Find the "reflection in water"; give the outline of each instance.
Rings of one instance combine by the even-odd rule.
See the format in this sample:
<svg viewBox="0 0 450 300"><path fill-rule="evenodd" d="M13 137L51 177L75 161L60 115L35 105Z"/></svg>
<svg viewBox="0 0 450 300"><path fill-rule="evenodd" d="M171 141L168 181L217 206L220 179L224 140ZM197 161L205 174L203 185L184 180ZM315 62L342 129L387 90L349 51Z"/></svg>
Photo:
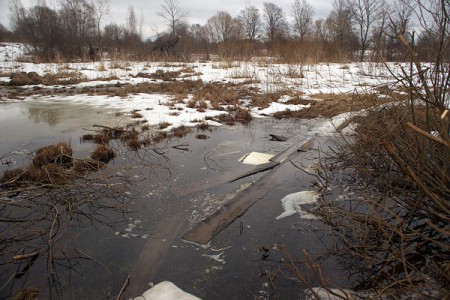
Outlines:
<svg viewBox="0 0 450 300"><path fill-rule="evenodd" d="M60 122L61 113L61 109L55 108L28 107L28 118L36 123L42 123L40 122L46 123L50 126L54 126Z"/></svg>

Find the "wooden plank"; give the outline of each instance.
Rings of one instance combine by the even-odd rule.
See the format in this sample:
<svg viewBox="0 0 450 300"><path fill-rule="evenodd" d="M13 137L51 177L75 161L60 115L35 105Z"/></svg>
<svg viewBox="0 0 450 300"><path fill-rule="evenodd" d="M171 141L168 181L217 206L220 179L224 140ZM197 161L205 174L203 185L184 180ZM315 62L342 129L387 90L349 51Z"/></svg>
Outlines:
<svg viewBox="0 0 450 300"><path fill-rule="evenodd" d="M257 201L279 184L282 177L279 175L283 172L283 168L291 165L289 161L292 159L300 160L308 153L296 151L289 155L288 159L286 159L280 164L275 167L273 171L267 173L256 182L238 194L214 213L195 225L194 228L183 235L181 239L201 244L207 244L214 236L227 227L237 218L242 215ZM305 147L300 147L308 150L311 144L311 139L304 143Z"/></svg>

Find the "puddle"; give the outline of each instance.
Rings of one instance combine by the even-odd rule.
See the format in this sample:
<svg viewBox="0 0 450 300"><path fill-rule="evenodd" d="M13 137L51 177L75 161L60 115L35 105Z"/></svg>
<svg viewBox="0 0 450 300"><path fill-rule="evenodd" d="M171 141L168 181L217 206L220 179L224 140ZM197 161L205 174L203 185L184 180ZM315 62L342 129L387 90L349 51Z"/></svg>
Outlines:
<svg viewBox="0 0 450 300"><path fill-rule="evenodd" d="M208 140L198 140L195 132L185 138L166 141L158 145L163 156L145 148L136 153L125 152L116 158L110 170L127 176L131 180L127 184L128 212L125 223L110 229L94 224L79 224L74 237L66 244L81 249L95 260L77 265L76 272L71 273L70 286L67 290L67 298L103 298L118 294L129 273L131 278L130 285L124 294L126 298L136 297L146 291L150 282L172 281L180 288L203 299L220 298L251 298L255 295L268 295L267 277L261 276L262 270L278 264L261 259L260 247L266 244L270 250L278 243L285 243L294 250L298 250L298 243L304 243L316 249L323 249L323 244L317 238L308 224L298 224L298 218L286 218L274 221L282 212L280 199L301 189L306 190L309 182L303 187L300 173L286 161L287 169L276 174L276 185L272 181L264 183L269 187L249 210L222 231L208 244L203 246L183 241L181 237L203 219L227 203L238 190L246 191L268 173L264 171L231 182L237 175L255 168L253 164L243 164L240 160L244 155L255 152L268 154L262 157L257 154L257 161L269 159L285 150L288 143L270 140L268 133L273 132L291 138L295 136L300 140L308 138L297 136L307 126L302 122L266 119L257 119L248 126L221 127L213 129ZM32 151L41 146L63 141L70 142L75 153L87 153L93 145L80 143L79 136L94 123L109 126L116 126L123 120L116 118L114 112L80 105L22 102L0 105L0 156L11 151ZM281 294L271 294L285 299L294 297L305 287L283 281L279 286L285 288ZM45 263L30 274L30 281L45 289L46 282L39 271L46 271ZM188 151L173 149L172 145L187 145ZM304 228L299 234L298 227ZM42 297L48 294L43 290ZM307 160L310 154L304 154ZM64 286L69 282L63 281Z"/></svg>
<svg viewBox="0 0 450 300"><path fill-rule="evenodd" d="M43 146L59 142L65 142L70 143L74 151L85 151L93 147L87 143L80 143L80 136L88 132L84 129L93 129L91 125L98 124L110 126L117 126L122 120L115 116L115 111L98 108L97 109L87 105L78 105L62 103L37 102L25 101L27 102L5 103L0 103L0 156L15 151L18 156L24 152L31 151Z"/></svg>

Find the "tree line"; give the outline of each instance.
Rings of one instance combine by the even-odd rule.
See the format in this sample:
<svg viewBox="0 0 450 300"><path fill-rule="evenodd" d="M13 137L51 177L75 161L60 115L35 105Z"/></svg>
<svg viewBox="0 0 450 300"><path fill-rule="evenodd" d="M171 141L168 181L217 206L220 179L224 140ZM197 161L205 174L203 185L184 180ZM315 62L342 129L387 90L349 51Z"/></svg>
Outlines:
<svg viewBox="0 0 450 300"><path fill-rule="evenodd" d="M270 55L278 57L287 61L334 62L369 59L404 60L407 56L398 40L399 34L416 47L418 55L423 59L433 57L432 52L438 37L431 31L414 32L413 28L421 25L413 22L425 11L421 8L447 5L445 0L334 0L332 9L326 18L316 18L312 5L305 0L293 0L288 12L273 2L265 2L261 8L251 5L242 8L238 15L233 17L226 11L219 11L207 20L205 24L190 24L186 21L187 15L179 0L164 0L157 14L167 23L167 30L159 33L155 40L144 39L142 31L144 22L143 18L138 18L132 6L129 7L127 17L123 25L112 23L102 26L104 19L110 13L109 0L60 0L57 8L47 6L44 1L38 1L38 5L25 9L20 0L10 0L10 15L11 31L0 25L0 40L18 40L28 43L41 59L49 61L59 57L65 59L85 58L96 59L98 54L131 59L146 59L150 56L172 56L179 59L188 59L194 54L207 58L214 54L224 58L245 58Z"/></svg>

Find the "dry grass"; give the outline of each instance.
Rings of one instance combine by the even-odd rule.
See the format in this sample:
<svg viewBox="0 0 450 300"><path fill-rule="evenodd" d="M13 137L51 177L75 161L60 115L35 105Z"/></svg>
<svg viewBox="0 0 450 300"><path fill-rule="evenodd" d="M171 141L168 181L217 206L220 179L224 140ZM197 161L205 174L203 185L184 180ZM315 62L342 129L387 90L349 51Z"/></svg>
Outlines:
<svg viewBox="0 0 450 300"><path fill-rule="evenodd" d="M106 145L102 144L98 144L90 156L93 160L106 164L110 161L115 157L115 153L111 148Z"/></svg>
<svg viewBox="0 0 450 300"><path fill-rule="evenodd" d="M72 149L65 143L58 143L60 144L50 145L37 150L30 165L26 167L5 171L0 181L7 186L14 186L26 184L46 185L59 186L65 184L66 182L75 177L70 170L73 165Z"/></svg>
<svg viewBox="0 0 450 300"><path fill-rule="evenodd" d="M127 141L127 145L131 150L136 151L140 149L141 145L141 143L138 138L135 138L131 139Z"/></svg>
<svg viewBox="0 0 450 300"><path fill-rule="evenodd" d="M80 176L84 176L101 169L106 166L103 162L97 160L91 159L85 159L81 160L76 160L74 164L73 171L76 174Z"/></svg>
<svg viewBox="0 0 450 300"><path fill-rule="evenodd" d="M235 114L235 120L243 124L247 124L251 122L253 118L249 110L248 109L240 108L239 108Z"/></svg>
<svg viewBox="0 0 450 300"><path fill-rule="evenodd" d="M235 125L236 121L234 117L230 114L229 113L227 114L223 114L218 117L218 121L221 123L231 126Z"/></svg>
<svg viewBox="0 0 450 300"><path fill-rule="evenodd" d="M72 150L67 143L60 143L44 147L37 150L35 156L33 160L33 165L36 167L40 167L49 164L53 164L65 167L70 167L73 162L72 154Z"/></svg>
<svg viewBox="0 0 450 300"><path fill-rule="evenodd" d="M162 123L161 121L158 125L158 128L161 130L166 128L172 125L171 124L171 123L164 121Z"/></svg>
<svg viewBox="0 0 450 300"><path fill-rule="evenodd" d="M274 114L274 117L279 119L284 118L300 118L311 119L320 117L331 118L344 112L357 111L362 109L366 109L377 106L384 103L374 94L343 94L339 95L331 94L319 94L312 97L318 100L317 101L303 100L300 99L296 100L296 104L310 104L310 108L306 108L296 111L292 111L278 112Z"/></svg>
<svg viewBox="0 0 450 300"><path fill-rule="evenodd" d="M179 138L181 138L185 136L191 132L192 130L189 128L183 125L180 126L175 128L174 127L171 131L173 136Z"/></svg>
<svg viewBox="0 0 450 300"><path fill-rule="evenodd" d="M206 122L201 122L201 123L197 125L197 129L200 130L204 131L209 130L209 124Z"/></svg>
<svg viewBox="0 0 450 300"><path fill-rule="evenodd" d="M41 76L35 72L23 72L13 73L10 75L11 81L7 84L11 86L36 85L42 84L45 85L63 85L74 84L86 81L86 79L81 73L77 72L71 72L63 71L65 72L51 73L46 74L43 76Z"/></svg>
<svg viewBox="0 0 450 300"><path fill-rule="evenodd" d="M154 143L158 143L166 139L170 138L170 135L166 132L158 132L152 136L154 137L152 138Z"/></svg>
<svg viewBox="0 0 450 300"><path fill-rule="evenodd" d="M143 118L143 115L141 113L140 114L138 110L135 110L131 112L131 118Z"/></svg>

